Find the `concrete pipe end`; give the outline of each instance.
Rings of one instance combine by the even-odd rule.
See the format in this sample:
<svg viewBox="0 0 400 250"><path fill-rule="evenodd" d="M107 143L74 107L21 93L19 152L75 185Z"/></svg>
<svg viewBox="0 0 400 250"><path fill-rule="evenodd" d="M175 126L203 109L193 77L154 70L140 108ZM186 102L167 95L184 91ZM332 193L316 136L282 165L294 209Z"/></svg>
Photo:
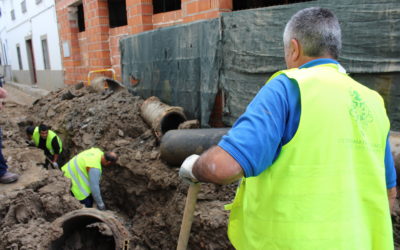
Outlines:
<svg viewBox="0 0 400 250"><path fill-rule="evenodd" d="M163 117L160 122L160 131L163 136L167 131L171 130L178 129L179 125L187 120L183 112L180 112L173 111L168 113L164 116Z"/></svg>
<svg viewBox="0 0 400 250"><path fill-rule="evenodd" d="M120 249L125 250L129 249L129 234L127 230L123 225L116 217L113 213L100 211L92 208L83 208L85 209L76 210L66 214L53 222L53 228L59 228L63 231L62 235L51 243L50 249L82 249L93 250L101 248L102 249Z"/></svg>
<svg viewBox="0 0 400 250"><path fill-rule="evenodd" d="M167 131L171 130L178 129L179 125L187 120L182 107L176 106L170 106L166 104L161 102L157 97L153 96L146 99L142 104L141 109L140 107L142 117L147 124L150 125L159 140Z"/></svg>

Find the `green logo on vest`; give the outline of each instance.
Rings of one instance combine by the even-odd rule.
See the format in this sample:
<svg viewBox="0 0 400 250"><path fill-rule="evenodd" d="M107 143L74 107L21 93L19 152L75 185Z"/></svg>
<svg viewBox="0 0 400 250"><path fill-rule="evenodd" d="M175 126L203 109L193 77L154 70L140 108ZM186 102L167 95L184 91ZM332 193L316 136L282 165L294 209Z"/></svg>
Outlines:
<svg viewBox="0 0 400 250"><path fill-rule="evenodd" d="M352 104L350 108L349 113L353 120L357 121L358 122L362 124L360 125L367 126L372 122L373 122L373 117L371 112L369 108L366 104L362 99L359 93L355 90L350 90L350 95L352 99Z"/></svg>

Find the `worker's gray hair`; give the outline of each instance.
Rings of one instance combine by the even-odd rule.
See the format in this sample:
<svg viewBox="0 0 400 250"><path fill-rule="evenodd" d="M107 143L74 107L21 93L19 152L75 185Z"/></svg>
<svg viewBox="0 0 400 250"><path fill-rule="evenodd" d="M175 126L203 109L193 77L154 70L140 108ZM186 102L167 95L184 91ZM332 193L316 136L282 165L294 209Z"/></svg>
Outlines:
<svg viewBox="0 0 400 250"><path fill-rule="evenodd" d="M305 56L314 57L320 57L327 54L336 59L338 58L342 46L341 39L341 29L337 18L334 13L327 9L318 7L311 7L299 11L294 15L291 18L286 25L284 32L283 39L285 50L289 47L291 39L295 39L300 43L303 48L303 52Z"/></svg>

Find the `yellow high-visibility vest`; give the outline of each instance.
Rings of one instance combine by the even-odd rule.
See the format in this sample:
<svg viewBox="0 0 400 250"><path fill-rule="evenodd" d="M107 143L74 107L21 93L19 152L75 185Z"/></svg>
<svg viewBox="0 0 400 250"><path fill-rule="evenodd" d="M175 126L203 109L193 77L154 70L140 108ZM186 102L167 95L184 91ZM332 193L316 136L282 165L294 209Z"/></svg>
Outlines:
<svg viewBox="0 0 400 250"><path fill-rule="evenodd" d="M291 141L282 147L281 153L272 165L256 177L243 178L233 203L227 206L231 211L228 229L229 238L236 249L323 250L385 250L394 248L391 222L385 178L385 166L384 162L386 142L389 129L389 123L382 98L377 93L358 83L339 70L339 66L335 64L325 64L309 68L286 70L274 75L284 74L299 86L301 99L301 114L298 129Z"/></svg>
<svg viewBox="0 0 400 250"><path fill-rule="evenodd" d="M54 156L54 150L52 145L52 141L54 137L56 137L60 148L60 154L62 151L62 142L58 135L53 131L52 130L48 130L48 135L46 139L46 147L52 156L53 154ZM36 147L40 146L39 145L40 137L39 129L37 126L34 130L32 137L32 141L33 140Z"/></svg>
<svg viewBox="0 0 400 250"><path fill-rule="evenodd" d="M70 179L72 183L71 191L77 200L82 200L88 197L91 193L89 182L89 176L86 167L95 168L102 170L101 162L101 158L104 154L104 152L98 148L90 148L90 149L83 151L73 158L61 168L65 176Z"/></svg>

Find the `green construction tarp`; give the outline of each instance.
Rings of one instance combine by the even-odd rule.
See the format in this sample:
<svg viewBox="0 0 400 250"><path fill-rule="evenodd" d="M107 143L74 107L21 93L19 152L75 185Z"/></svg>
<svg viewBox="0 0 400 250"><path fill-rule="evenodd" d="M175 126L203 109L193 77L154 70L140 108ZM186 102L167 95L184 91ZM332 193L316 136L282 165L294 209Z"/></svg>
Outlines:
<svg viewBox="0 0 400 250"><path fill-rule="evenodd" d="M285 24L294 13L301 9L312 6L319 6L329 8L337 15L341 25L343 46L339 61L355 79L376 90L384 96L393 128L400 129L400 111L396 104L400 102L399 76L400 70L400 1L381 1L341 0L333 1L322 0L224 13L219 18L165 28L130 36L120 41L123 82L131 91L144 97L155 95L168 104L182 106L189 118L199 119L203 127L207 126L217 90L222 89L224 94L224 104L223 121L228 127L237 119L257 92L274 72L285 68L283 49L282 35ZM132 86L132 77L139 80L139 84Z"/></svg>

